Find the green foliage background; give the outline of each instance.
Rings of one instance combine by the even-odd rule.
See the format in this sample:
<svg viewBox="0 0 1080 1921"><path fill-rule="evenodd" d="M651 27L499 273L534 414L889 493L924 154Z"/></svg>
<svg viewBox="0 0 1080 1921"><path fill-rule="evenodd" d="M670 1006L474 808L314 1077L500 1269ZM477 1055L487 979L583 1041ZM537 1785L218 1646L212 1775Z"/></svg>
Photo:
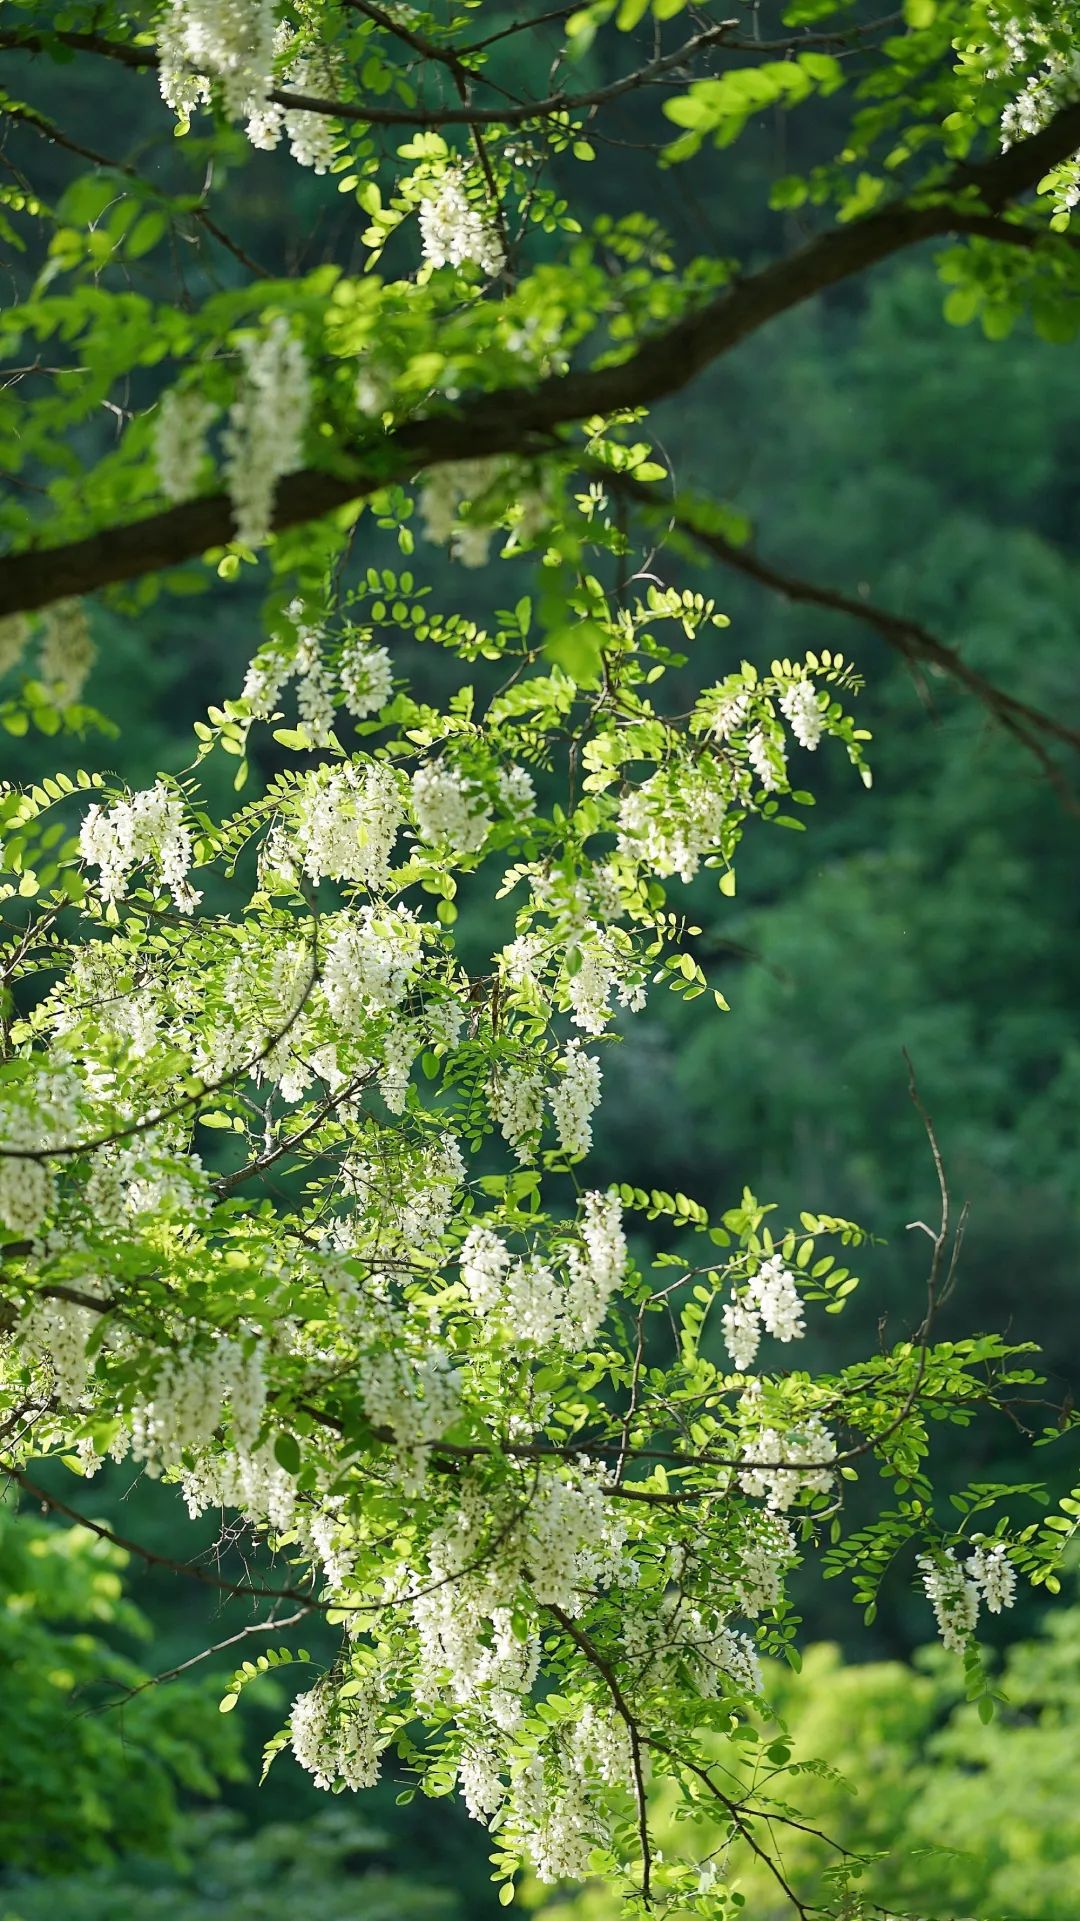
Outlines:
<svg viewBox="0 0 1080 1921"><path fill-rule="evenodd" d="M710 1204L752 1180L781 1204L849 1213L883 1236L853 1328L829 1327L839 1342L882 1314L895 1338L914 1316L926 1267L921 1237L905 1229L936 1205L925 1140L908 1100L902 1050L910 1052L943 1146L956 1199L972 1206L953 1324L978 1323L1042 1343L1055 1387L1074 1379L1079 1313L1074 1273L1080 1193L1080 1044L1069 1026L1078 973L1075 824L1033 764L944 681L914 677L873 633L777 601L741 578L685 564L683 584L706 587L733 618L699 677L823 644L855 657L868 682L859 719L874 731L872 794L829 768L806 836L762 838L738 901L718 903L705 876L693 901L701 962L734 1011L704 1028L668 996L608 1055L593 1177L683 1189ZM657 416L680 485L739 500L763 553L783 566L921 618L1016 694L1050 710L1075 697L1080 393L1056 349L1022 328L1002 343L949 329L929 257L915 257L766 331ZM43 1687L21 1680L0 1766L4 1826L38 1838L0 1849L0 1921L99 1921L143 1911L170 1921L272 1921L310 1912L327 1921L480 1921L494 1911L483 1835L445 1802L396 1807L392 1782L357 1804L326 1802L285 1762L259 1791L212 1708L233 1657L217 1660L208 1696L187 1681L141 1698L155 1723L151 1766L130 1707L98 1715L106 1696L243 1627L238 1611L133 1564L127 1582L150 1636L118 1596L116 1560L90 1551L73 1571L36 1535L20 1553L0 1533L0 1582L9 1617L4 1661L29 1661L33 1636L51 1640ZM961 1676L935 1655L903 1665L932 1627L922 1596L900 1594L859 1646L878 1658L857 1670L839 1665L857 1621L840 1583L803 1596L815 1649L788 1694L807 1752L842 1754L860 1798L811 1777L806 1805L849 1845L968 1850L914 1854L882 1887L918 1912L1069 1921L1080 1911L1074 1763L1080 1611L1065 1608L1006 1664L1007 1716L986 1729L955 1699ZM162 601L144 614L95 613L101 664L89 695L117 722L133 783L190 759L190 724L240 680L255 634L253 589L223 587L208 598ZM620 150L618 202L644 205L719 251L765 244L745 226L767 180L794 167L798 128L777 115L720 158L707 203L665 196L648 156ZM234 231L258 257L285 268L305 235L310 266L333 237L311 224L312 181L296 167L236 152ZM109 132L133 154L156 101L109 70L88 66L68 128L77 139ZM79 1491L84 1508L166 1551L178 1511L170 1492L113 1478ZM957 1440L957 1478L1004 1471L1008 1435L978 1431ZM424 567L446 605L477 612L477 583L428 550ZM574 183L598 212L611 192L604 161ZM12 778L35 772L33 744L11 740L4 755ZM420 689L450 675L445 660L402 660ZM73 746L70 761L108 768L109 740ZM285 1698L271 1677L261 1683L269 1733ZM574 1921L607 1913L600 1893L573 1902ZM772 1915L764 1887L750 1901L756 1921ZM59 153L50 156L58 194L70 175Z"/></svg>

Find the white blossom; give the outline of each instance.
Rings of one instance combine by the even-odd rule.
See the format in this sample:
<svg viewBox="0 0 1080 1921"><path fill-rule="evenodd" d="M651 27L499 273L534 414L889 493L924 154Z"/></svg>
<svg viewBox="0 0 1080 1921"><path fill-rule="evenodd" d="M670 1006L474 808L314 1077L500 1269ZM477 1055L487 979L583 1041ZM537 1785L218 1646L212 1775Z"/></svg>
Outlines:
<svg viewBox="0 0 1080 1921"><path fill-rule="evenodd" d="M742 1372L750 1367L756 1355L760 1341L761 1325L757 1314L745 1298L736 1297L724 1304L722 1311L722 1328L724 1341L734 1366Z"/></svg>
<svg viewBox="0 0 1080 1921"><path fill-rule="evenodd" d="M708 763L682 763L660 769L643 784L624 795L619 814L619 848L661 879L676 873L685 883L693 879L703 858L717 850L728 799L717 768Z"/></svg>
<svg viewBox="0 0 1080 1921"><path fill-rule="evenodd" d="M333 163L337 144L337 129L333 118L323 113L297 109L285 109L283 119L292 157L301 165L310 168L318 175L325 174ZM294 59L283 71L281 85L289 91L317 99L331 100L335 95L338 77L336 65L328 49L318 47L310 54ZM277 52L286 52L292 37L286 29L277 36Z"/></svg>
<svg viewBox="0 0 1080 1921"><path fill-rule="evenodd" d="M162 397L153 417L153 440L154 458L161 490L169 500L179 503L197 494L201 468L207 453L206 432L219 410L197 390L170 389Z"/></svg>
<svg viewBox="0 0 1080 1921"><path fill-rule="evenodd" d="M169 887L179 911L190 913L201 896L193 892L186 878L193 859L191 835L183 819L183 801L160 781L151 789L139 792L107 809L98 804L92 805L83 821L79 843L81 856L90 865L100 868L102 895L109 901L123 898L131 868L146 862L153 862L163 883Z"/></svg>
<svg viewBox="0 0 1080 1921"><path fill-rule="evenodd" d="M418 213L424 258L434 269L449 264L456 267L474 261L489 277L498 274L503 267L505 257L498 231L491 219L471 205L465 187L465 177L462 169L451 167L443 175L431 193L422 199Z"/></svg>
<svg viewBox="0 0 1080 1921"><path fill-rule="evenodd" d="M373 891L386 884L398 832L405 816L400 787L392 769L380 763L352 761L311 775L301 795L296 821L295 844L305 874L316 884L322 877L359 884Z"/></svg>
<svg viewBox="0 0 1080 1921"><path fill-rule="evenodd" d="M382 646L369 645L359 639L351 639L343 646L339 667L340 686L345 707L359 721L381 711L391 699L393 688L392 662L388 650Z"/></svg>
<svg viewBox="0 0 1080 1921"><path fill-rule="evenodd" d="M496 1234L481 1222L471 1228L461 1250L460 1261L461 1278L476 1314L483 1316L500 1306L503 1284L510 1265L510 1256L504 1244Z"/></svg>
<svg viewBox="0 0 1080 1921"><path fill-rule="evenodd" d="M813 1416L785 1435L768 1426L743 1443L741 1452L746 1465L739 1474L739 1484L747 1494L764 1498L771 1509L782 1510L789 1508L805 1493L828 1493L832 1485L836 1444L817 1416Z"/></svg>
<svg viewBox="0 0 1080 1921"><path fill-rule="evenodd" d="M333 735L334 710L329 669L323 650L323 631L319 624L306 618L302 602L297 600L290 603L287 614L297 627L297 642L294 669L299 717L313 744L320 747L328 745Z"/></svg>
<svg viewBox="0 0 1080 1921"><path fill-rule="evenodd" d="M747 737L746 750L752 768L762 788L767 792L777 791L787 783L786 766L782 750L774 738L759 727Z"/></svg>
<svg viewBox="0 0 1080 1921"><path fill-rule="evenodd" d="M346 1036L360 1032L372 1015L396 1008L404 998L420 964L420 930L408 909L380 910L365 905L356 915L339 919L327 951L321 981L335 1026Z"/></svg>
<svg viewBox="0 0 1080 1921"><path fill-rule="evenodd" d="M54 603L45 614L39 652L39 675L59 704L68 705L79 700L96 657L96 650L90 636L85 611L80 600L72 598Z"/></svg>
<svg viewBox="0 0 1080 1921"><path fill-rule="evenodd" d="M0 676L4 675L19 662L23 655L29 638L30 628L25 616L21 614L0 617Z"/></svg>
<svg viewBox="0 0 1080 1921"><path fill-rule="evenodd" d="M1016 1589L1016 1573L1008 1558L1007 1548L1002 1541L992 1544L981 1544L976 1547L967 1568L968 1576L980 1594L989 1612L998 1613L1013 1606Z"/></svg>
<svg viewBox="0 0 1080 1921"><path fill-rule="evenodd" d="M275 37L275 11L273 0L172 0L158 28L161 91L167 103L184 116L209 96L208 76L220 83L226 113L233 119L246 118L264 107L271 82Z"/></svg>
<svg viewBox="0 0 1080 1921"><path fill-rule="evenodd" d="M619 964L610 945L596 929L592 929L578 940L573 951L573 972L567 967L567 989L573 1022L588 1034L594 1036L603 1033L611 1017L611 996L619 977Z"/></svg>
<svg viewBox="0 0 1080 1921"><path fill-rule="evenodd" d="M604 1193L595 1190L586 1194L582 1201L583 1217L581 1228L582 1249L571 1249L568 1264L568 1282L565 1315L568 1331L574 1340L586 1345L594 1339L603 1322L610 1300L625 1276L628 1254L619 1198L613 1190Z"/></svg>
<svg viewBox="0 0 1080 1921"><path fill-rule="evenodd" d="M294 1700L289 1721L291 1747L299 1764L314 1777L315 1786L329 1790L339 1781L356 1791L376 1785L380 1770L379 1714L385 1698L385 1686L380 1676L369 1676L359 1692L339 1693L327 1678Z"/></svg>
<svg viewBox="0 0 1080 1921"><path fill-rule="evenodd" d="M524 1164L529 1162L543 1123L545 1091L545 1081L540 1072L504 1061L493 1079L489 1091L489 1105L493 1118L498 1122L504 1138L513 1149L518 1160Z"/></svg>
<svg viewBox="0 0 1080 1921"><path fill-rule="evenodd" d="M792 1275L777 1254L766 1259L748 1282L747 1297L757 1311L766 1330L784 1343L802 1337L804 1332L803 1309Z"/></svg>
<svg viewBox="0 0 1080 1921"><path fill-rule="evenodd" d="M300 465L311 402L310 381L304 345L283 315L277 315L263 335L245 334L240 342L243 375L223 439L225 474L236 524L235 539L253 549L265 544L270 537L274 499L278 480Z"/></svg>
<svg viewBox="0 0 1080 1921"><path fill-rule="evenodd" d="M479 789L448 762L431 762L418 769L412 777L412 805L418 831L422 839L436 845L447 843L458 855L468 855L478 850L485 840L491 824L491 817Z"/></svg>
<svg viewBox="0 0 1080 1921"><path fill-rule="evenodd" d="M924 1555L918 1559L925 1592L932 1605L942 1643L951 1652L963 1653L975 1629L977 1620L979 1593L974 1581L969 1579L954 1556L946 1552L938 1558Z"/></svg>
<svg viewBox="0 0 1080 1921"><path fill-rule="evenodd" d="M490 545L493 522L482 516L478 505L505 469L499 459L487 458L440 464L428 470L420 490L419 503L425 538L438 545L449 545L453 556L467 566L478 567L485 564ZM467 505L470 518L463 522L461 516Z"/></svg>
<svg viewBox="0 0 1080 1921"><path fill-rule="evenodd" d="M793 734L801 746L810 751L817 749L823 730L823 718L816 691L811 681L804 679L795 682L781 694L779 704L792 729Z"/></svg>
<svg viewBox="0 0 1080 1921"><path fill-rule="evenodd" d="M569 1042L561 1057L562 1075L550 1088L548 1097L563 1153L577 1157L587 1152L592 1142L592 1116L599 1101L602 1076L599 1062L592 1056L584 1052L579 1041Z"/></svg>

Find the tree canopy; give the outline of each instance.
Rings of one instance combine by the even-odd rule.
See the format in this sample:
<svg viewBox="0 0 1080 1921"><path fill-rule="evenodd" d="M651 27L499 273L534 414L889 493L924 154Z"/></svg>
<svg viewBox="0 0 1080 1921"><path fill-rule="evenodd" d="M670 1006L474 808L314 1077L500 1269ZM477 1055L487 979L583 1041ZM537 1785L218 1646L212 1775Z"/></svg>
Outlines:
<svg viewBox="0 0 1080 1921"><path fill-rule="evenodd" d="M915 0L885 20L824 0L738 17L630 0L512 20L490 8L232 0L52 7L9 0L0 33L7 138L0 218L11 256L0 433L11 487L0 509L0 721L12 739L109 736L111 719L90 703L101 604L152 630L161 596L211 621L223 595L241 596L254 628L244 684L215 686L188 763L140 783L67 762L0 791L4 914L0 1158L3 1473L61 1519L86 1517L34 1460L58 1454L90 1478L111 1458L173 1483L192 1520L212 1509L274 1550L251 1578L98 1530L184 1579L262 1604L276 1649L238 1668L222 1706L272 1668L306 1670L266 1764L287 1748L321 1787L368 1787L392 1761L426 1795L455 1791L492 1831L494 1871L507 1901L522 1867L551 1882L600 1872L629 1904L722 1916L742 1906L738 1862L797 1914L856 1912L859 1856L840 1847L808 1891L789 1867L785 1832L804 1834L769 1659L800 1664L792 1576L807 1559L847 1578L871 1621L883 1583L918 1580L972 1700L994 1714L977 1624L1011 1605L1020 1579L1053 1591L1080 1502L1030 1520L1040 1480L948 1482L950 1433L999 1416L1048 1441L1073 1425L1041 1390L1030 1347L996 1329L940 1338L966 1226L914 1069L909 1093L928 1150L924 1288L900 1338L801 1367L796 1342L850 1302L874 1229L827 1212L588 1176L604 1069L651 995L673 992L703 1027L732 1020L696 949L703 889L729 902L776 832L804 827L814 753L843 769L853 809L872 773L846 638L760 668L730 649L719 571L877 632L915 672L951 677L1066 798L1078 730L916 619L784 569L757 549L741 506L683 488L647 415L763 328L906 251L938 243L947 318L999 337L1023 313L1052 342L1075 332L1079 118L1070 12ZM792 161L752 204L739 154L782 113ZM79 76L115 69L117 150L79 114ZM282 166L305 168L306 223L274 222ZM627 100L649 178L640 198L622 194ZM682 1816L657 1848L649 1801L659 1791ZM301 1646L313 1620L338 1636L329 1664ZM664 1126L642 1087L641 1125ZM38 170L62 155L59 192Z"/></svg>

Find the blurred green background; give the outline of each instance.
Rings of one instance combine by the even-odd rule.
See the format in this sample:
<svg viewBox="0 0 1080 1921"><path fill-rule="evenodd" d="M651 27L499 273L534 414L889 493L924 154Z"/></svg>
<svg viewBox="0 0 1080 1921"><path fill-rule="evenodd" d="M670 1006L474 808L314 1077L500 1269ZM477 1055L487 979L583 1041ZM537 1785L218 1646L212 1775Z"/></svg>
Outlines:
<svg viewBox="0 0 1080 1921"><path fill-rule="evenodd" d="M659 998L608 1052L592 1177L683 1189L719 1209L750 1183L764 1200L856 1217L880 1236L852 1311L822 1335L849 1352L914 1325L924 1282L924 1245L904 1225L936 1208L933 1168L906 1090L905 1047L937 1126L955 1198L972 1209L959 1282L942 1333L988 1328L1041 1343L1055 1396L1075 1388L1080 1305L1074 1280L1080 1189L1080 1042L1070 1017L1078 975L1076 823L1037 767L944 679L913 676L872 630L777 601L735 574L660 558L671 579L709 591L733 621L686 670L704 683L737 662L827 646L853 657L868 681L859 719L875 733L870 794L837 762L806 763L818 799L804 836L761 829L745 850L734 902L703 876L690 891L701 962L732 1005L727 1017ZM118 1698L244 1627L251 1615L81 1537L64 1545L45 1523L16 1538L0 1512L1 1671L8 1708L0 1751L0 1921L109 1921L138 1913L170 1920L485 1921L495 1913L483 1832L445 1800L397 1805L398 1779L359 1799L320 1796L286 1757L258 1788L258 1746L281 1723L287 1692L273 1676L256 1684L238 1716L215 1709L232 1666L274 1635L225 1651L166 1686ZM1073 349L1048 346L1023 328L997 344L945 326L931 252L921 253L772 326L656 416L656 433L680 483L749 512L761 552L784 567L923 620L1021 698L1076 717L1080 394ZM786 1709L806 1748L844 1767L860 1795L808 1776L805 1801L847 1845L903 1851L879 1885L893 1905L987 1921L1074 1921L1080 1907L1076 1716L1080 1700L1080 1608L1019 1609L1005 1678L1010 1707L987 1729L961 1704L954 1665L916 1650L933 1632L926 1603L901 1579L867 1631L840 1585L805 1584L807 1670L784 1684ZM128 611L92 610L101 661L88 693L120 726L118 741L6 743L6 774L38 777L46 760L118 769L134 785L191 760L191 722L239 684L258 633L258 583ZM566 169L565 188L587 214L644 206L671 229L682 257L705 251L755 258L799 238L795 221L765 212L770 180L830 151L841 105L815 106L813 122L763 120L691 195L641 147L652 131L640 101L610 128L632 143ZM283 157L252 156L238 139L229 185L229 230L274 271L359 258L352 211ZM151 87L103 66L37 68L27 90L76 137L172 179L200 177L206 151L173 140ZM84 1488L53 1469L83 1508L166 1553L191 1546L179 1498L119 1471ZM1015 1431L975 1428L957 1441L956 1479L1032 1472ZM427 548L416 557L444 607L484 615L489 585ZM453 683L454 663L402 646L397 666L435 694ZM229 256L195 251L183 267L189 299L231 279ZM26 160L56 197L72 176L67 157L21 134ZM601 1890L568 1898L575 1920L607 1921ZM214 799L227 806L232 765L209 764ZM771 1921L770 1892L748 1881L754 1921ZM356 561L385 557L362 522ZM535 70L545 72L557 42L536 35ZM112 427L104 422L81 442L89 462ZM510 42L516 78L528 80L524 43ZM33 266L13 258L16 287Z"/></svg>

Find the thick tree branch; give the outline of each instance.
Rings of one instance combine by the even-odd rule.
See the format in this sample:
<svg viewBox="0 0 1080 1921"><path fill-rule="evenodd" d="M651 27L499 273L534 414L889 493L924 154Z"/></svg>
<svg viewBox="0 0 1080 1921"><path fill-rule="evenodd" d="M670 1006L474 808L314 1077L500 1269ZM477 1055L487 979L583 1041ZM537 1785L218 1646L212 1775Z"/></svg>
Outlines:
<svg viewBox="0 0 1080 1921"><path fill-rule="evenodd" d="M283 479L278 490L274 523L278 530L308 522L431 465L476 456L536 452L555 445L556 429L590 417L653 404L684 389L698 374L773 319L912 246L955 230L958 212L1001 211L1018 195L1034 187L1049 167L1080 147L1079 101L1062 109L1042 132L978 165L956 168L934 200L900 200L863 220L831 228L792 254L727 287L706 305L646 340L625 360L549 379L534 387L466 396L452 412L408 422L378 443L353 450L347 475L305 469ZM64 545L12 555L0 562L0 616L160 571L228 543L235 528L227 496L217 493Z"/></svg>

